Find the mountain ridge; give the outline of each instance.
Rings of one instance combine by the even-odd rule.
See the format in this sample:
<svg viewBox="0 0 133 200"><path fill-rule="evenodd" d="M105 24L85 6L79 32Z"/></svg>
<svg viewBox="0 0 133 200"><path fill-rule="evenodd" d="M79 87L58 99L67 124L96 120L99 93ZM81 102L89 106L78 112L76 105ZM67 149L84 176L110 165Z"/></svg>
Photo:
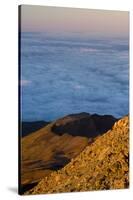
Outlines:
<svg viewBox="0 0 133 200"><path fill-rule="evenodd" d="M21 133L21 137L24 137L31 133L36 131L44 127L50 123L51 122L41 121L22 121L20 124Z"/></svg>
<svg viewBox="0 0 133 200"><path fill-rule="evenodd" d="M114 125L111 130L109 130L104 134L98 137L93 143L88 146L75 158L63 168L50 174L49 176L44 178L39 182L37 186L36 186L25 194L35 194L64 192L81 191L97 190L114 189L123 189L129 187L129 117L125 116L117 122Z"/></svg>
<svg viewBox="0 0 133 200"><path fill-rule="evenodd" d="M21 159L21 188L22 192L26 191L31 186L38 183L44 176L48 176L52 171L58 170L62 168L81 152L83 151L85 147L93 142L97 136L101 135L105 132L110 129L117 120L117 119L110 115L102 115L104 116L96 115L91 115L87 113L81 113L77 114L72 114L59 119L52 122L48 124L42 128L36 131L29 134L21 139L21 150L22 154Z"/></svg>

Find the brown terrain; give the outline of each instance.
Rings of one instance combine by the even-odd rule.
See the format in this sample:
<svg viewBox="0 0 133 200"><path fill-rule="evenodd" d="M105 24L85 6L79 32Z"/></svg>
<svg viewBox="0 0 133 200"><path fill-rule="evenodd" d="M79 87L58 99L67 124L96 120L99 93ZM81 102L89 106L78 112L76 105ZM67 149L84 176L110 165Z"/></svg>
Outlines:
<svg viewBox="0 0 133 200"><path fill-rule="evenodd" d="M84 153L86 147L96 143L95 142L96 138L98 137L112 128L117 119L110 115L105 115L101 116L96 114L91 115L87 113L82 113L78 114L72 114L48 124L43 122L36 124L32 123L23 125L22 128L23 136L21 140L21 168L20 172L21 174L20 179L21 177L20 184L21 182L20 192L21 194L32 188L40 182L37 189L41 183L40 181L45 177L48 177L49 182L47 187L48 191L45 191L45 182L44 185L44 190L34 190L41 193L54 192L58 192L53 184L52 184L55 189L55 191L49 188L51 183L50 177L59 173L61 169L63 170L73 162L72 160L79 155L83 151ZM62 192L66 191L62 186ZM34 130L34 125L36 126ZM61 180L63 181L65 177ZM38 130L36 130L38 126ZM28 132L24 132L28 130ZM30 129L32 133L30 133ZM28 127L28 129L25 128Z"/></svg>
<svg viewBox="0 0 133 200"><path fill-rule="evenodd" d="M113 127L104 134L99 136L78 155L74 158L72 158L70 163L69 163L61 169L53 172L47 176L42 179L34 188L24 194L30 194L53 193L65 192L82 191L98 190L113 189L121 189L129 187L129 131L129 119L127 115L125 117L116 122Z"/></svg>
<svg viewBox="0 0 133 200"><path fill-rule="evenodd" d="M24 137L29 134L38 130L49 124L49 122L41 121L36 121L38 122L34 121L36 122L23 122L21 123L22 135L20 136Z"/></svg>

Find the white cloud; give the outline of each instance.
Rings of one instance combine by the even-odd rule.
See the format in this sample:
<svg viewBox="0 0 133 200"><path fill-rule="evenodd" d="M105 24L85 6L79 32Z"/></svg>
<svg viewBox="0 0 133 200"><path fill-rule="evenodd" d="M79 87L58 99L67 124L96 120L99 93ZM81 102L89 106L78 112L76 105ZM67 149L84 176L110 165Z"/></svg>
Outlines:
<svg viewBox="0 0 133 200"><path fill-rule="evenodd" d="M20 80L20 85L23 86L29 85L31 82L30 80Z"/></svg>
<svg viewBox="0 0 133 200"><path fill-rule="evenodd" d="M100 50L93 48L85 48L81 47L80 50L81 53L88 52L98 52Z"/></svg>
<svg viewBox="0 0 133 200"><path fill-rule="evenodd" d="M77 84L75 85L74 86L75 89L81 89L85 87L82 85Z"/></svg>

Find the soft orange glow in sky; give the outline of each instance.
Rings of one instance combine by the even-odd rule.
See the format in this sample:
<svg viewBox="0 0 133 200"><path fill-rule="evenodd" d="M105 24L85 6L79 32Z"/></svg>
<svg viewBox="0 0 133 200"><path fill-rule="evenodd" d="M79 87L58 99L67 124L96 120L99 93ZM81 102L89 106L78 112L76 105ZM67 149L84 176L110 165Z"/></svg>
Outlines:
<svg viewBox="0 0 133 200"><path fill-rule="evenodd" d="M39 32L37 31L44 32L46 31L51 32L58 32L62 33L66 32L73 33L73 32L77 33L88 34L88 36L95 36L124 37L128 37L129 31L129 12L125 11L115 11L97 10L89 9L69 8L53 7L41 6L23 5L21 8L21 25L22 31L32 31Z"/></svg>

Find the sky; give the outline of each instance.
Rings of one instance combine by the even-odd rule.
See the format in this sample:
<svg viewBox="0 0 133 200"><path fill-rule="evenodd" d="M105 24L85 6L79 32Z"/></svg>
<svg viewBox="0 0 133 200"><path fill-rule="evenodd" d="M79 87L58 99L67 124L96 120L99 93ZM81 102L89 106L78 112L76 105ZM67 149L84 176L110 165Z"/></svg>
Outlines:
<svg viewBox="0 0 133 200"><path fill-rule="evenodd" d="M129 12L125 11L114 11L86 9L72 8L51 7L45 6L22 5L21 8L21 30L24 32L39 32L64 33L87 34L87 36L121 37L125 37L128 38L129 28Z"/></svg>

